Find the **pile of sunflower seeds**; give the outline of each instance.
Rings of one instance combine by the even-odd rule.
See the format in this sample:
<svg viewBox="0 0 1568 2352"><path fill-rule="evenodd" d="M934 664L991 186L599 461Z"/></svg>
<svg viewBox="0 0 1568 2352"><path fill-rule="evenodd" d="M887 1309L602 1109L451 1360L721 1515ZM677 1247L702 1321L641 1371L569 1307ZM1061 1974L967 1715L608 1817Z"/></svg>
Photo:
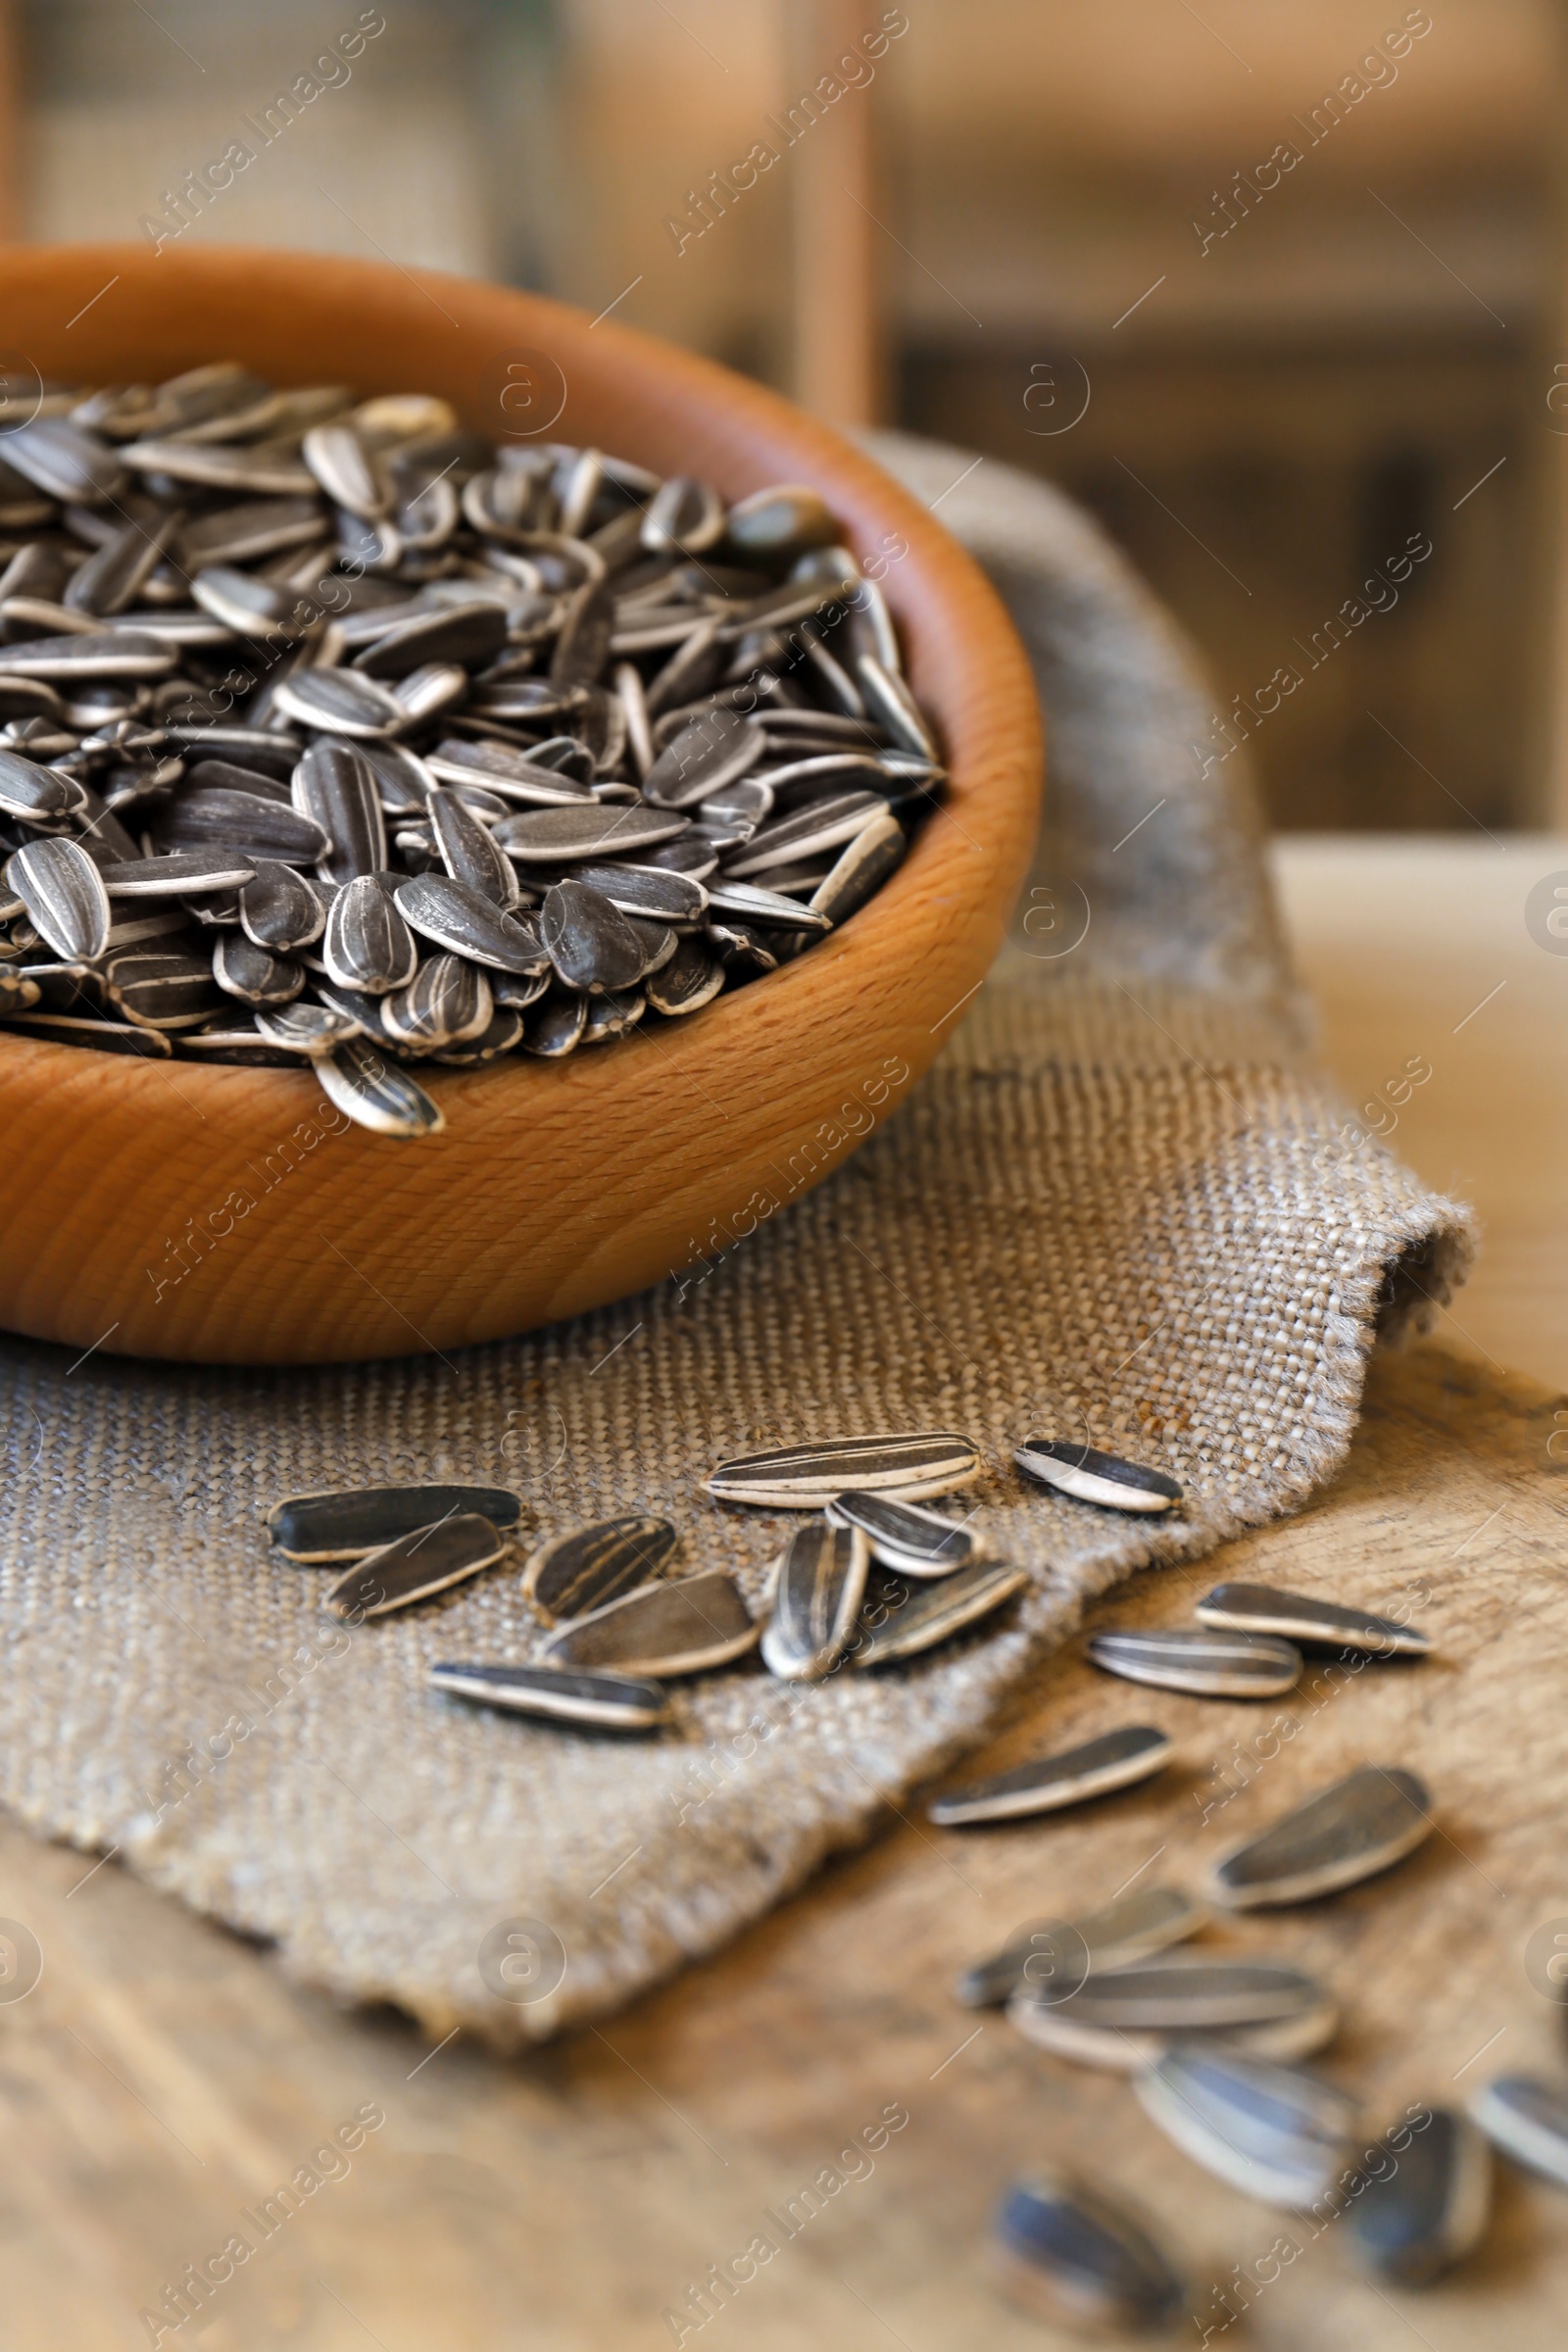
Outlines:
<svg viewBox="0 0 1568 2352"><path fill-rule="evenodd" d="M476 1065L516 1050L551 1058L687 1013L802 954L856 911L893 872L945 779L934 736L907 687L888 608L814 490L779 484L730 506L710 485L562 444L489 444L435 397L272 389L238 365L218 363L160 385L32 391L0 380L0 1023L38 1037L114 1052L282 1066L310 1065L344 1113L380 1134L420 1137L444 1123L409 1064Z"/></svg>

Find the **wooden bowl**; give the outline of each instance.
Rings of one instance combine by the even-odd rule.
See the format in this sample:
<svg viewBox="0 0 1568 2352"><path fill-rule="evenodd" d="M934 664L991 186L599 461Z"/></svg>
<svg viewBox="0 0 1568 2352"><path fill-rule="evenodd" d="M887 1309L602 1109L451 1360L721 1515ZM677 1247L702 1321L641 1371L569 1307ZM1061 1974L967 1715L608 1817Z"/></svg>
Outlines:
<svg viewBox="0 0 1568 2352"><path fill-rule="evenodd" d="M677 349L536 297L452 277L285 253L86 246L7 250L0 259L5 340L49 378L87 382L152 380L225 356L281 384L319 381L444 394L477 429L599 444L663 472L701 471L732 498L782 478L815 484L862 559L886 558L884 589L903 632L911 682L948 748L952 793L893 880L851 922L805 957L692 1017L553 1064L517 1055L470 1072L420 1072L448 1119L440 1138L397 1143L344 1124L307 1073L134 1060L0 1034L0 1326L79 1348L201 1361L306 1362L441 1349L517 1332L688 1272L801 1196L889 1116L946 1041L998 949L1034 842L1042 771L1037 696L1021 645L983 575L923 508L849 443L769 392Z"/></svg>

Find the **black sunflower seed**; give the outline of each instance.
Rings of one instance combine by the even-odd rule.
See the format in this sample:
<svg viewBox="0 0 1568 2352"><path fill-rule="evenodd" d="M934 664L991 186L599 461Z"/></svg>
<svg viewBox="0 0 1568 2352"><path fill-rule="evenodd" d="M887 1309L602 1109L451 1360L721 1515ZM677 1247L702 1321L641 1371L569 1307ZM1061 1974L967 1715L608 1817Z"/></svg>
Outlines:
<svg viewBox="0 0 1568 2352"><path fill-rule="evenodd" d="M658 1679L694 1673L728 1663L757 1644L760 1628L750 1616L738 1588L723 1572L710 1571L680 1581L653 1583L579 1618L551 1638L544 1654L547 1660L565 1667Z"/></svg>
<svg viewBox="0 0 1568 2352"><path fill-rule="evenodd" d="M318 866L326 880L341 884L385 868L387 859L385 821L373 767L355 748L341 743L318 742L304 754L293 770L291 790L294 808L321 828L329 845Z"/></svg>
<svg viewBox="0 0 1568 2352"><path fill-rule="evenodd" d="M630 988L641 978L648 963L648 951L631 922L604 894L578 883L566 882L552 887L546 894L539 915L540 937L559 976L564 984L595 996Z"/></svg>
<svg viewBox="0 0 1568 2352"><path fill-rule="evenodd" d="M1027 1570L996 1562L981 1562L945 1578L919 1585L873 1625L868 1621L854 1639L853 1655L857 1667L870 1668L906 1659L936 1645L994 1612L1017 1594L1029 1582Z"/></svg>
<svg viewBox="0 0 1568 2352"><path fill-rule="evenodd" d="M986 1823L1060 1809L1138 1783L1166 1768L1175 1750L1169 1736L1149 1726L1128 1726L1101 1736L1077 1747L1014 1766L987 1780L953 1791L928 1807L928 1818L943 1827Z"/></svg>
<svg viewBox="0 0 1568 2352"><path fill-rule="evenodd" d="M285 863L258 858L252 877L238 892L239 919L247 937L258 946L283 956L312 945L321 934L326 916L322 901L303 877Z"/></svg>
<svg viewBox="0 0 1568 2352"><path fill-rule="evenodd" d="M417 964L417 946L396 901L375 876L362 875L351 881L334 897L326 917L320 952L328 975L340 985L377 996L409 986Z"/></svg>
<svg viewBox="0 0 1568 2352"><path fill-rule="evenodd" d="M307 977L303 966L255 943L241 933L226 930L219 935L213 954L213 978L223 992L256 1006L278 1006L289 1003L301 994Z"/></svg>
<svg viewBox="0 0 1568 2352"><path fill-rule="evenodd" d="M399 884L395 895L397 906L411 928L437 946L489 967L530 976L549 969L549 956L536 929L524 916L500 909L484 893L451 877L428 874Z"/></svg>
<svg viewBox="0 0 1568 2352"><path fill-rule="evenodd" d="M725 968L700 938L678 938L673 956L645 983L649 1007L669 1018L697 1011L718 995L725 985Z"/></svg>
<svg viewBox="0 0 1568 2352"><path fill-rule="evenodd" d="M335 1104L360 1125L382 1136L410 1139L441 1133L445 1126L444 1114L422 1089L404 1071L388 1064L372 1044L356 1041L342 1045L314 1062L322 1088Z"/></svg>
<svg viewBox="0 0 1568 2352"><path fill-rule="evenodd" d="M1431 1797L1423 1782L1401 1767L1369 1765L1355 1771L1294 1809L1268 1829L1238 1845L1213 1866L1209 1886L1214 1897L1231 1909L1248 1909L1305 1901L1354 1885L1401 1860L1426 1839L1432 1830Z"/></svg>
<svg viewBox="0 0 1568 2352"><path fill-rule="evenodd" d="M770 1672L785 1680L815 1680L829 1672L843 1654L854 1632L866 1582L870 1549L859 1528L831 1526L826 1520L813 1520L794 1533L779 1562L772 1616L761 1638L761 1654Z"/></svg>
<svg viewBox="0 0 1568 2352"><path fill-rule="evenodd" d="M286 1497L271 1505L265 1520L272 1543L281 1555L301 1565L328 1564L357 1558L446 1518L463 1514L480 1514L499 1530L515 1526L521 1517L521 1499L512 1491L482 1486L430 1484L319 1491Z"/></svg>
<svg viewBox="0 0 1568 2352"><path fill-rule="evenodd" d="M1229 1696L1258 1698L1279 1694L1295 1686L1303 1668L1300 1654L1291 1642L1265 1636L1156 1629L1149 1631L1108 1632L1093 1635L1085 1645L1091 1661L1105 1671L1139 1684L1208 1697Z"/></svg>
<svg viewBox="0 0 1568 2352"><path fill-rule="evenodd" d="M1224 1583L1212 1589L1196 1606L1196 1614L1206 1627L1278 1634L1298 1643L1383 1655L1396 1654L1425 1655L1431 1650L1430 1638L1418 1630L1363 1610L1250 1584Z"/></svg>
<svg viewBox="0 0 1568 2352"><path fill-rule="evenodd" d="M382 1025L389 1036L416 1051L444 1051L478 1037L490 1024L495 1011L489 982L480 968L454 955L441 955L424 961L405 988L384 998L381 1010Z"/></svg>
<svg viewBox="0 0 1568 2352"><path fill-rule="evenodd" d="M414 1604L469 1578L503 1557L507 1539L481 1514L461 1512L400 1537L359 1559L323 1595L321 1606L339 1617L371 1618Z"/></svg>
<svg viewBox="0 0 1568 2352"><path fill-rule="evenodd" d="M970 1439L950 1432L915 1432L839 1438L799 1446L775 1447L721 1462L704 1484L717 1499L774 1508L818 1508L849 1489L894 1494L908 1501L942 1494L971 1482L980 1472L980 1454Z"/></svg>
<svg viewBox="0 0 1568 2352"><path fill-rule="evenodd" d="M1315 2077L1260 2060L1209 2050L1172 2048L1134 2080L1134 2087L1147 2112L1177 2145L1215 2175L1249 2195L1289 2208L1309 2209L1343 2172L1357 2119L1354 2101Z"/></svg>
<svg viewBox="0 0 1568 2352"><path fill-rule="evenodd" d="M1028 1476L1080 1499L1111 1508L1135 1512L1165 1512L1182 1500L1183 1489L1165 1473L1135 1465L1083 1445L1031 1436L1014 1447L1013 1460Z"/></svg>
<svg viewBox="0 0 1568 2352"><path fill-rule="evenodd" d="M654 1729L673 1719L669 1698L661 1685L615 1675L576 1673L548 1665L436 1664L426 1669L426 1679L434 1689L509 1712L588 1729L638 1731Z"/></svg>
<svg viewBox="0 0 1568 2352"><path fill-rule="evenodd" d="M8 858L3 872L7 889L20 899L39 935L64 958L90 961L103 954L107 946L111 919L108 894L99 868L77 842L61 837L30 842Z"/></svg>
<svg viewBox="0 0 1568 2352"><path fill-rule="evenodd" d="M731 710L714 710L685 726L658 756L643 782L644 796L654 805L682 809L710 797L746 775L763 758L767 741L754 721Z"/></svg>
<svg viewBox="0 0 1568 2352"><path fill-rule="evenodd" d="M1474 2122L1455 2110L1429 2107L1397 2125L1365 2155L1350 2189L1349 2232L1358 2256L1379 2276L1397 2284L1417 2286L1430 2283L1469 2253L1480 2241L1490 2218L1493 2169L1490 2145Z"/></svg>
<svg viewBox="0 0 1568 2352"><path fill-rule="evenodd" d="M1176 2264L1136 2210L1073 2175L1038 2172L1009 2185L998 2211L994 2229L991 2268L1009 2299L1040 2322L1075 2331L1169 2331L1183 2316L1189 2301L1189 2287Z"/></svg>
<svg viewBox="0 0 1568 2352"><path fill-rule="evenodd" d="M605 806L589 800L564 807L533 809L500 821L495 836L511 857L525 864L552 864L564 860L612 858L624 858L675 839L689 830L689 821L676 812L640 807Z"/></svg>
<svg viewBox="0 0 1568 2352"><path fill-rule="evenodd" d="M673 1525L661 1517L638 1514L610 1519L549 1538L532 1552L523 1570L522 1591L544 1617L556 1621L581 1617L662 1576L674 1554L678 1540Z"/></svg>

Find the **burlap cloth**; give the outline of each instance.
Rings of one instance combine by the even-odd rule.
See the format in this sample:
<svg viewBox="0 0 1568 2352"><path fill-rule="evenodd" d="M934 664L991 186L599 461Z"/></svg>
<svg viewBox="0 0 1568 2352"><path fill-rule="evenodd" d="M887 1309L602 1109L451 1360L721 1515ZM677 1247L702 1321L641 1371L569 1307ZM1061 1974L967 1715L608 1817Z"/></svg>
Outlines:
<svg viewBox="0 0 1568 2352"><path fill-rule="evenodd" d="M685 1279L569 1324L458 1356L289 1373L145 1366L13 1341L3 1346L3 1802L38 1833L115 1854L151 1883L277 1945L288 1968L347 1994L395 2000L439 2034L462 2022L508 2045L607 2009L759 1915L906 1789L979 1738L1003 1695L1071 1631L1083 1600L1150 1561L1200 1555L1231 1533L1295 1507L1337 1466L1352 1431L1368 1348L1460 1277L1470 1249L1463 1215L1374 1147L1352 1150L1344 1106L1311 1067L1263 873L1243 754L1201 772L1212 702L1173 627L1086 517L1046 488L1001 467L955 451L885 437L879 452L986 564L1035 653L1050 722L1053 814L1012 946L927 1079L877 1108L878 1132L832 1181ZM524 1659L543 1639L510 1566L413 1613L345 1632L318 1611L322 1575L270 1557L260 1514L286 1492L364 1481L455 1476L515 1484L539 1528L639 1506L671 1515L693 1563L731 1564L754 1596L786 1523L709 1504L698 1484L714 1459L758 1442L914 1424L968 1430L990 1457L977 1522L1033 1575L1033 1589L1000 1621L908 1667L780 1686L755 1662L676 1688L677 1730L642 1744L538 1728L429 1693L421 1674L432 1659ZM1190 1497L1181 1516L1152 1528L1019 1488L1009 1446L1031 1428L1090 1439L1175 1471Z"/></svg>

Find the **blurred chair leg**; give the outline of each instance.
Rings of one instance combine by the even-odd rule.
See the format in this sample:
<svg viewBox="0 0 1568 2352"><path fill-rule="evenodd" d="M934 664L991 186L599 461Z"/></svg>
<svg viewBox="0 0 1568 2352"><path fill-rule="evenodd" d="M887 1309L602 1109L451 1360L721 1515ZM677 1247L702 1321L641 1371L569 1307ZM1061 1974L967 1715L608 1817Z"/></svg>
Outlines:
<svg viewBox="0 0 1568 2352"><path fill-rule="evenodd" d="M856 0L786 0L788 88L781 114L795 108L804 121L806 93L823 108L785 156L791 213L793 375L796 396L805 407L844 427L877 422L881 414L877 245L886 241L872 215L883 217L874 184L872 85L849 86L831 102L814 97L818 84L856 45L863 28L864 8Z"/></svg>

